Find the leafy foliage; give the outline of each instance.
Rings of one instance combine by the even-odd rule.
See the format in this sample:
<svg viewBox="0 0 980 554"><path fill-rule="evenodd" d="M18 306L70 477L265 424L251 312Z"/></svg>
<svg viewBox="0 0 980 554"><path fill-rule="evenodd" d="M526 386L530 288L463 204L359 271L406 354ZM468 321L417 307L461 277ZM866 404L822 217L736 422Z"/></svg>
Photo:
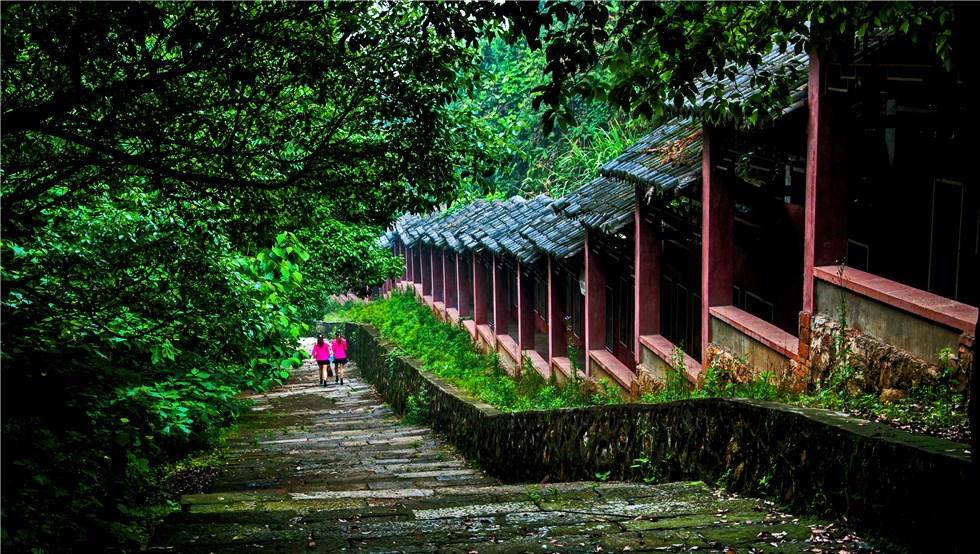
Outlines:
<svg viewBox="0 0 980 554"><path fill-rule="evenodd" d="M545 109L533 105L533 91L544 83L545 56L542 50L531 50L523 40L511 45L499 39L483 43L481 68L485 77L476 84L470 96L462 100L462 104L479 115L486 127L492 131L486 147L497 162L497 168L489 178L488 185L505 197L546 193L557 198L593 178L599 166L617 156L646 129L646 122L632 119L602 103L577 100L572 104L579 125L563 129L556 133L545 133L541 121Z"/></svg>
<svg viewBox="0 0 980 554"><path fill-rule="evenodd" d="M392 274L398 263L373 245L378 230L403 210L424 210L451 199L486 158L476 143L482 132L468 113L449 109L474 71L473 52L431 22L448 18L443 5L423 3L201 3L195 2L63 3L2 3L2 208L0 226L3 385L7 400L3 413L3 547L13 551L134 550L167 505L156 488L154 469L209 445L239 411L238 392L279 386L301 362L298 340L331 291L367 288Z"/></svg>
<svg viewBox="0 0 980 554"><path fill-rule="evenodd" d="M966 17L970 10L959 3L867 2L662 2L628 1L612 3L602 2L478 3L470 9L478 20L507 21L494 27L496 34L513 44L523 39L534 50L544 51L546 82L534 89L533 107L546 106L542 115L546 134L557 124L567 128L578 124L575 106L579 99L602 102L636 116L657 120L673 109L697 104L699 114L706 122L756 125L772 120L790 101L788 92L799 74L761 69L761 58L775 47L782 51L815 52L822 57L848 57L853 43L880 33L889 33L932 45L948 70L970 62L971 52L964 42L973 30ZM743 99L732 98L728 94L742 76L753 96Z"/></svg>

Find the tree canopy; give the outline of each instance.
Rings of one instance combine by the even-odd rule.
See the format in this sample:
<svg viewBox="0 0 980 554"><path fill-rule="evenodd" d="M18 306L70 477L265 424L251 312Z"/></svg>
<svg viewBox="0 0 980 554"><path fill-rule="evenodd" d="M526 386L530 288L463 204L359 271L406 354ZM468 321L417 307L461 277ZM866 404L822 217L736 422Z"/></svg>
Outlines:
<svg viewBox="0 0 980 554"><path fill-rule="evenodd" d="M208 443L236 412L235 393L245 388L261 389L283 382L302 359L294 346L331 293L363 289L401 270L396 260L373 245L379 231L402 211L425 210L454 198L462 183L479 174L485 157L478 144L483 131L452 104L474 73L473 51L431 24L445 19L444 6L425 3L4 2L2 6L2 242L2 365L6 400L3 412L3 545L59 550L68 545L136 540L150 505L150 468Z"/></svg>
<svg viewBox="0 0 980 554"><path fill-rule="evenodd" d="M497 34L511 42L522 40L545 53L547 81L535 90L534 106L546 106L542 118L546 132L556 124L576 126L575 103L578 99L595 100L654 121L685 103L698 105L700 119L717 124L756 125L768 122L791 102L788 92L799 75L788 72L761 70L760 58L774 49L812 53L840 60L852 54L854 43L879 32L900 35L932 47L948 70L971 62L972 51L964 42L972 31L967 21L974 21L974 9L952 2L656 2L628 0L620 2L525 2L479 3L470 9L478 20L506 21L495 27ZM746 76L755 95L747 102L731 99L727 94L738 76Z"/></svg>

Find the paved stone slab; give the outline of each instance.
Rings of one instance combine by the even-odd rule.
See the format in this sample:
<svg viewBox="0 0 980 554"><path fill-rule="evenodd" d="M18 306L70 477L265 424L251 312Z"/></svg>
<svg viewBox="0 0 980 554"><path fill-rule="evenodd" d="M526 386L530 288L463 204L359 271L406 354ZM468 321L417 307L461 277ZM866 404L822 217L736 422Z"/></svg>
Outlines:
<svg viewBox="0 0 980 554"><path fill-rule="evenodd" d="M156 552L369 552L486 554L528 552L685 552L695 550L747 553L776 552L841 552L837 542L816 542L828 522L801 520L777 511L761 500L723 495L702 483L647 484L614 482L592 482L504 485L461 457L428 428L404 424L359 377L355 364L350 364L344 384L318 385L315 366L304 365L282 389L254 396L255 406L241 421L227 445L231 454L211 493L183 496L183 511L172 515L157 531L147 549Z"/></svg>

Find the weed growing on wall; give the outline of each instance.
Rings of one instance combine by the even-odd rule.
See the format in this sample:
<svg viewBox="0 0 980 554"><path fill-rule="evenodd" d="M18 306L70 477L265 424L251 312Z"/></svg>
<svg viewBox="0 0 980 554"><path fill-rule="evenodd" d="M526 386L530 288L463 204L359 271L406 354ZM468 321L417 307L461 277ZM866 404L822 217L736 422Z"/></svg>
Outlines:
<svg viewBox="0 0 980 554"><path fill-rule="evenodd" d="M406 409L404 418L407 423L419 425L428 425L430 421L430 400L424 387L419 387L419 392L415 395L410 395L406 400Z"/></svg>
<svg viewBox="0 0 980 554"><path fill-rule="evenodd" d="M673 348L670 367L666 373L665 379L661 386L653 389L643 394L640 401L648 403L659 403L692 398L692 388L686 376L686 367L683 346Z"/></svg>
<svg viewBox="0 0 980 554"><path fill-rule="evenodd" d="M657 484L667 482L672 476L672 468L675 464L672 456L667 454L660 458L655 458L652 456L645 456L634 459L633 463L630 467L637 470L640 477L645 483L652 484Z"/></svg>
<svg viewBox="0 0 980 554"><path fill-rule="evenodd" d="M848 324L848 304L847 293L844 283L844 275L845 263L841 262L838 271L839 282L838 286L839 302L839 308L837 325L832 333L834 362L827 378L818 389L818 395L825 406L831 408L842 408L846 402L848 393L848 385L855 373L854 368L850 361L852 350L850 339L847 332Z"/></svg>

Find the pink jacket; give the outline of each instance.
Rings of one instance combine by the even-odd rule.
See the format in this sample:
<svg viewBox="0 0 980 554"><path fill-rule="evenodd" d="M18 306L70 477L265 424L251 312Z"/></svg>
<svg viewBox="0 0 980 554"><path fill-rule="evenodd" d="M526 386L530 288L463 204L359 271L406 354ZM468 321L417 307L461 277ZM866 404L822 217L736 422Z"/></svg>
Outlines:
<svg viewBox="0 0 980 554"><path fill-rule="evenodd" d="M315 342L313 348L311 355L314 359L319 360L328 360L331 353L330 348L330 344L326 342L321 346Z"/></svg>
<svg viewBox="0 0 980 554"><path fill-rule="evenodd" d="M339 343L335 338L330 345L332 346L335 358L340 359L346 359L346 351L347 343L346 339L341 338Z"/></svg>

